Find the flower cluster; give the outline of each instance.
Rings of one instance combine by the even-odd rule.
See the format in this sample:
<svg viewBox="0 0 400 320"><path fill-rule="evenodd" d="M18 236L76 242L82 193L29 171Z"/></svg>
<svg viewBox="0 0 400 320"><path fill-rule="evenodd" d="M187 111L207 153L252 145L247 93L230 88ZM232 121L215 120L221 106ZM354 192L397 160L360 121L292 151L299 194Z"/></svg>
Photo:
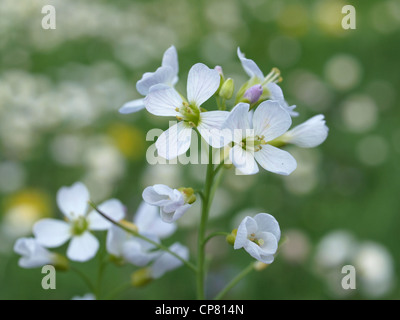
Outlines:
<svg viewBox="0 0 400 320"><path fill-rule="evenodd" d="M225 77L222 67L211 68L201 63L194 64L189 70L185 96L174 87L178 81L179 64L176 48L172 46L165 51L160 67L154 72L145 73L135 86L143 98L125 103L119 111L124 114L133 113L145 109L154 116L173 117L177 122L159 136L155 144L159 156L169 160L184 154L191 148L192 134L198 134L209 146L209 156L214 155L213 149L220 149L224 155L215 166L213 161L209 161L204 187L201 191L188 187L173 188L159 183L145 188L142 194L143 201L140 205L132 222L125 220L125 207L118 199L110 199L96 206L91 202L88 190L82 183L76 183L70 187L62 187L57 194L57 204L65 220L44 219L37 222L33 227L34 238L19 239L15 245L15 251L22 256L19 262L21 267L28 268L51 264L60 269L68 269L68 260L84 262L93 258L99 250L100 243L96 236L96 232L106 231L106 248L110 260L119 265L127 263L141 267L132 274L131 285L141 286L184 264L197 273L198 297L204 299L205 255L205 244L213 235L206 236L206 224L217 183L216 175L226 168L223 164L232 163L241 174L252 175L259 171L259 166L268 171L282 175L288 175L296 169L297 163L294 157L282 148L289 143L306 148L318 146L326 139L328 132L323 115L317 115L291 129L292 119L300 114L287 102L278 83L282 80L279 69L274 68L265 76L254 61L245 57L238 47L237 55L249 78L237 91L234 98L235 86L234 79ZM228 242L236 249L244 248L260 264L253 268L258 270L273 262L278 249L281 233L279 225L274 217L266 213L260 213L252 217L245 217L238 227L230 233L224 233ZM203 203L198 235L197 265L189 262L189 249L177 242L167 247L160 242L174 233L176 229L175 222L188 212L196 199L196 194L200 196ZM69 240L66 257L47 249L63 246ZM234 102L230 109L227 102L233 98ZM215 97L215 104L209 101Z"/></svg>

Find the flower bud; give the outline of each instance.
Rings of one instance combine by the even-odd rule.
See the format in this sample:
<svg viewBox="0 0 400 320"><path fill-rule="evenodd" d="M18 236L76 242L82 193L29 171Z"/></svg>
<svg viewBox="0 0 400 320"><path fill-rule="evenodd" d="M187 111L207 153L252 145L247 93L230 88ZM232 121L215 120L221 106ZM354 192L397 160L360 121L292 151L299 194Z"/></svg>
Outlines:
<svg viewBox="0 0 400 320"><path fill-rule="evenodd" d="M233 79L229 78L222 84L222 85L219 92L219 96L223 98L228 100L229 99L233 96L234 88L234 83Z"/></svg>
<svg viewBox="0 0 400 320"><path fill-rule="evenodd" d="M138 231L138 227L134 224L133 223L123 219L119 223L125 227L131 230L132 231L137 233Z"/></svg>
<svg viewBox="0 0 400 320"><path fill-rule="evenodd" d="M57 271L67 271L69 268L69 263L68 259L64 256L57 253L55 253L53 257L53 265Z"/></svg>
<svg viewBox="0 0 400 320"><path fill-rule="evenodd" d="M248 89L246 91L243 96L244 99L251 104L253 104L257 102L261 96L263 92L263 87L259 84L255 84L257 85L254 85Z"/></svg>
<svg viewBox="0 0 400 320"><path fill-rule="evenodd" d="M131 282L134 287L141 287L146 285L152 281L153 279L151 276L149 268L142 268L132 273L131 278Z"/></svg>
<svg viewBox="0 0 400 320"><path fill-rule="evenodd" d="M254 269L257 271L261 271L268 267L270 265L265 263L258 261L254 263Z"/></svg>
<svg viewBox="0 0 400 320"><path fill-rule="evenodd" d="M229 242L227 243L233 246L235 242L237 233L237 229L235 229L226 237L226 241Z"/></svg>
<svg viewBox="0 0 400 320"><path fill-rule="evenodd" d="M195 202L196 200L196 196L194 191L193 188L185 188L183 187L178 189L183 195L184 197L185 203L191 204Z"/></svg>

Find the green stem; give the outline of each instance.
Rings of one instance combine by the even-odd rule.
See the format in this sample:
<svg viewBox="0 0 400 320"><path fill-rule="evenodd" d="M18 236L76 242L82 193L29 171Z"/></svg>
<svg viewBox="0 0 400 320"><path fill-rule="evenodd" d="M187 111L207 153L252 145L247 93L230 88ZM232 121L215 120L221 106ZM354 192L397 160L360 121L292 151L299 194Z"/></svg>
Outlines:
<svg viewBox="0 0 400 320"><path fill-rule="evenodd" d="M89 205L108 221L122 229L127 232L153 245L161 250L165 251L172 255L182 262L185 265L191 269L192 271L197 272L197 268L190 262L184 259L174 252L172 251L167 247L148 238L144 236L136 231L131 229L112 219L100 210L97 207L93 202L89 202Z"/></svg>
<svg viewBox="0 0 400 320"><path fill-rule="evenodd" d="M254 262L251 262L247 267L230 281L220 292L215 298L215 300L219 300L222 299L224 295L228 292L238 283L247 275L252 271L254 270Z"/></svg>
<svg viewBox="0 0 400 320"><path fill-rule="evenodd" d="M213 233L212 233L205 238L203 242L203 247L205 247L205 245L206 245L208 241L217 236L225 236L225 237L229 235L229 233L225 232L215 232Z"/></svg>
<svg viewBox="0 0 400 320"><path fill-rule="evenodd" d="M209 150L209 162L208 162L206 178L203 195L201 218L198 236L198 247L197 270L197 299L204 299L204 288L205 266L205 252L203 244L204 243L206 228L209 212L211 200L211 193L214 176L214 167L212 163L212 148L210 145Z"/></svg>
<svg viewBox="0 0 400 320"><path fill-rule="evenodd" d="M70 267L70 270L76 273L83 281L88 286L89 290L93 293L96 291L92 283L88 277L83 273L79 270L73 267Z"/></svg>

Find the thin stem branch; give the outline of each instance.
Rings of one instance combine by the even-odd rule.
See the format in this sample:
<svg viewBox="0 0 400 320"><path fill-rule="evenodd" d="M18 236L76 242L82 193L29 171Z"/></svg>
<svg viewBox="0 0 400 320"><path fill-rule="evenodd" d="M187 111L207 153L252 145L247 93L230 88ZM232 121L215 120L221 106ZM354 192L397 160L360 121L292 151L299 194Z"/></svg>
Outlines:
<svg viewBox="0 0 400 320"><path fill-rule="evenodd" d="M215 232L213 233L212 233L205 238L203 242L203 247L205 247L205 245L206 245L208 241L217 236L225 236L225 237L229 235L229 233L227 232Z"/></svg>
<svg viewBox="0 0 400 320"><path fill-rule="evenodd" d="M130 282L126 282L119 286L115 289L107 296L106 296L105 300L111 300L115 298L124 291L132 287L132 283Z"/></svg>
<svg viewBox="0 0 400 320"><path fill-rule="evenodd" d="M218 300L222 299L225 295L227 293L238 283L246 276L252 271L254 270L254 262L251 262L248 266L232 279L220 292L220 293L213 299Z"/></svg>
<svg viewBox="0 0 400 320"><path fill-rule="evenodd" d="M167 247L144 236L136 231L131 229L112 219L100 210L97 207L93 202L89 202L90 206L97 212L107 220L127 232L149 243L162 250L167 252L175 257L192 270L192 271L197 272L197 268L190 262L184 259L174 252L172 251Z"/></svg>

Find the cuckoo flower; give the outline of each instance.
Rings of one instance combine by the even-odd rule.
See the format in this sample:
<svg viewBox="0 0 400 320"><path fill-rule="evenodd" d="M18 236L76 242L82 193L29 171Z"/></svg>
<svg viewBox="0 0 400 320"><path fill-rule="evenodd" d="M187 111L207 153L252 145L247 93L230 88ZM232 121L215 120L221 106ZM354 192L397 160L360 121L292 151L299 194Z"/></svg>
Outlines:
<svg viewBox="0 0 400 320"><path fill-rule="evenodd" d="M42 246L33 238L21 238L16 241L14 247L14 251L22 256L18 263L20 267L25 268L33 268L40 267L45 265L52 264L51 265L55 263L57 259L56 254L52 253Z"/></svg>
<svg viewBox="0 0 400 320"><path fill-rule="evenodd" d="M144 190L142 195L144 200L149 204L160 208L160 214L163 221L170 223L175 221L184 215L184 214L191 206L192 201L192 197L186 197L185 193L180 191L176 189L172 189L165 185L159 184L153 185L155 186L148 187Z"/></svg>
<svg viewBox="0 0 400 320"><path fill-rule="evenodd" d="M173 87L178 80L178 73L179 69L177 52L175 47L171 46L164 53L162 61L162 65L154 72L148 72L144 74L141 79L137 82L136 86L137 90L141 95L145 96L148 94L151 87L157 84L164 84L168 86ZM119 112L123 114L127 114L136 112L141 110L145 108L144 104L143 99L137 99L126 103L120 108Z"/></svg>
<svg viewBox="0 0 400 320"><path fill-rule="evenodd" d="M60 246L71 239L67 252L67 257L72 260L81 262L86 261L94 257L99 247L98 239L90 232L98 230L108 230L112 224L94 210L88 211L89 193L85 185L78 182L69 187L62 187L57 194L57 204L65 217L65 221L47 218L39 221L33 226L33 232L39 244L45 247L51 248ZM100 204L98 208L114 220L119 220L123 218L124 214L124 207L117 199L111 199Z"/></svg>
<svg viewBox="0 0 400 320"><path fill-rule="evenodd" d="M233 164L244 174L248 175L257 173L259 169L256 160L265 170L284 175L288 175L296 168L297 164L295 159L287 152L272 146L269 142L285 133L291 125L291 116L275 101L268 100L261 103L253 113L249 111L249 105L245 103L239 103L231 112L223 127L230 129L233 134L233 146L230 151L229 157Z"/></svg>
<svg viewBox="0 0 400 320"><path fill-rule="evenodd" d="M281 234L279 224L273 216L265 213L259 213L253 218L248 216L242 220L237 230L236 238L234 244L234 249L244 248L251 256L261 262L268 264L272 263L274 259L274 254L276 253Z"/></svg>
<svg viewBox="0 0 400 320"><path fill-rule="evenodd" d="M246 58L239 48L237 50L237 54L241 62L243 68L250 78L250 79L241 89L242 93L238 93L238 97L243 97L246 101L252 104L258 101L257 100L262 101L267 98L278 101L283 108L292 116L298 116L298 113L292 110L297 106L289 106L285 100L281 88L275 83L281 81L280 72L277 68L273 68L269 74L265 76L258 66L253 60ZM261 85L261 90L262 94L259 93L256 101L249 99L249 96L253 97L258 95L250 94L255 91L252 88L256 85ZM259 91L260 89L258 86L257 88Z"/></svg>
<svg viewBox="0 0 400 320"><path fill-rule="evenodd" d="M162 84L156 85L151 88L149 93L144 100L145 107L151 113L158 116L172 116L177 118L179 122L161 134L156 143L156 147L159 155L164 158L171 159L183 154L189 149L191 141L192 128L196 128L200 133L207 143L216 148L222 147L226 141L222 136L221 127L229 113L225 111L216 111L204 112L205 110L199 107L215 93L220 84L220 76L217 70L207 68L204 64L198 63L191 68L188 75L187 86L187 100L182 97L177 91L169 86Z"/></svg>

